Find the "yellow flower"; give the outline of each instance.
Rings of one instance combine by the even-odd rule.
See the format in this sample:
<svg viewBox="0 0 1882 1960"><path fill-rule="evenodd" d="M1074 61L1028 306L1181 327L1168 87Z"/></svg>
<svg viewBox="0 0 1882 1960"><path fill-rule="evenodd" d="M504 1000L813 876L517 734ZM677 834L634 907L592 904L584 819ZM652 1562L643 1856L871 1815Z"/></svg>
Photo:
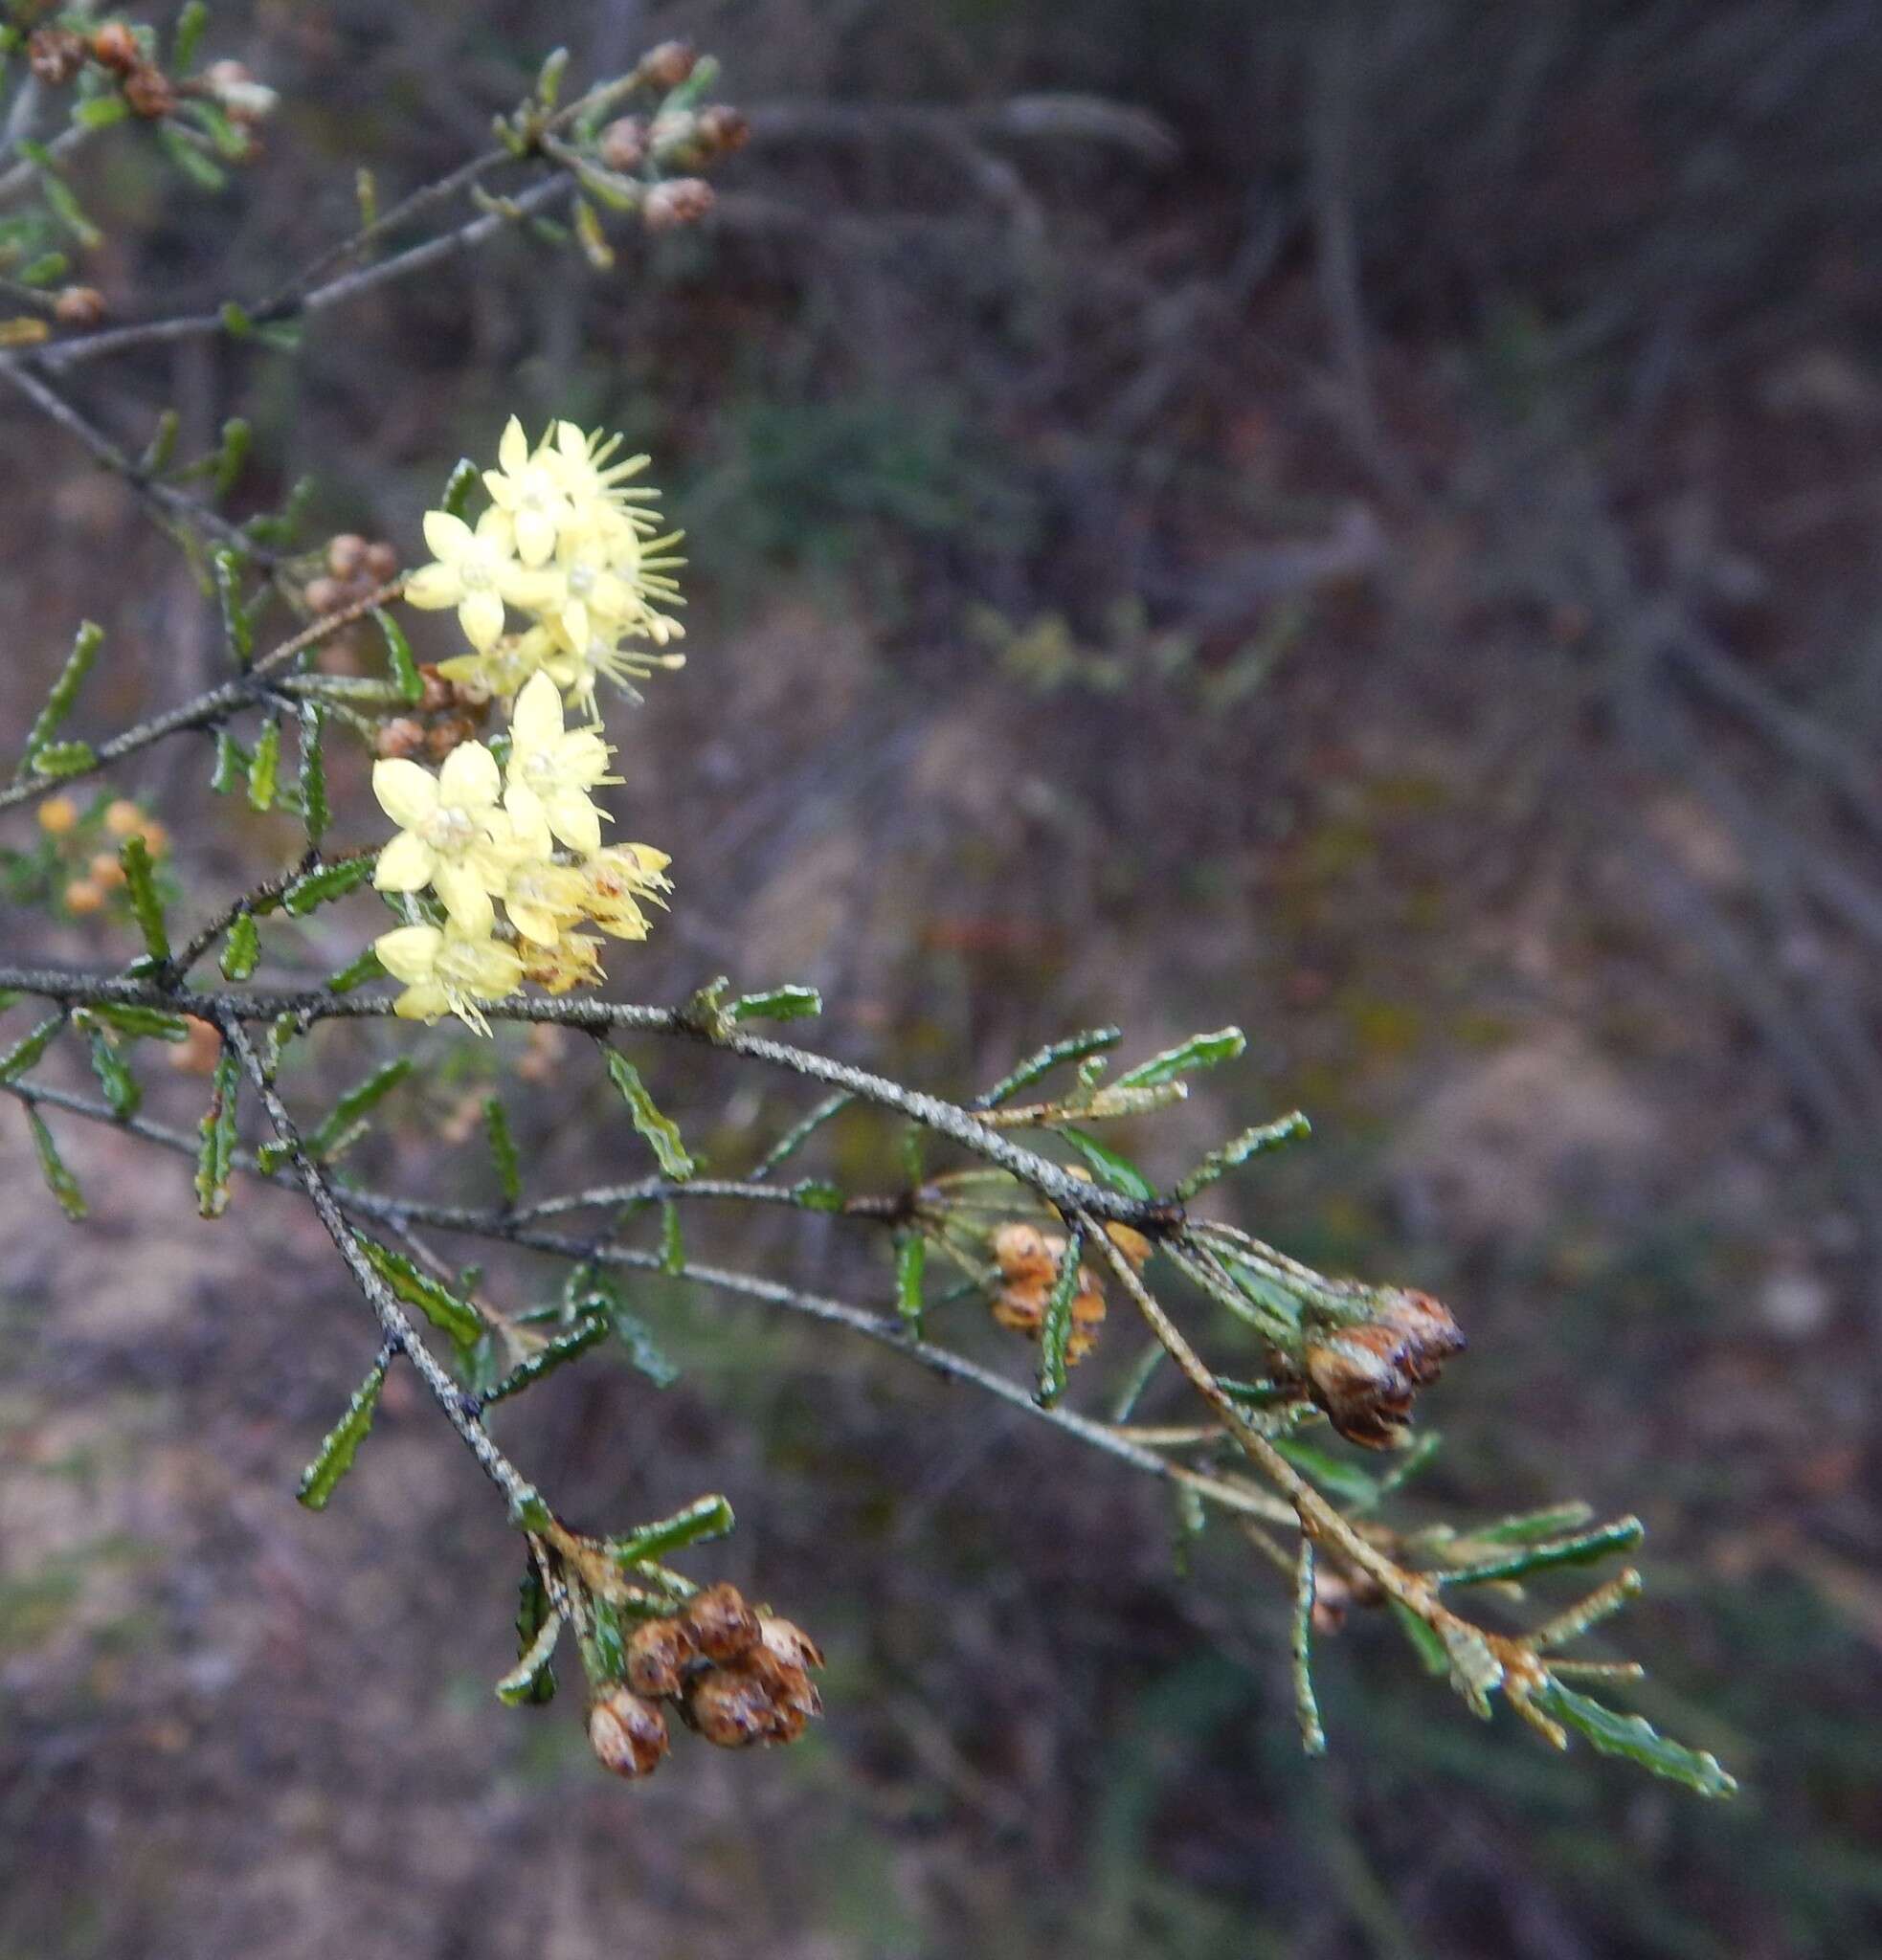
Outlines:
<svg viewBox="0 0 1882 1960"><path fill-rule="evenodd" d="M620 781L605 774L610 749L594 727L564 731L564 706L554 680L547 674L537 674L523 688L516 699L511 724L511 748L505 782L504 806L520 837L547 855L549 834L572 850L589 853L599 849L601 814L587 792L604 783Z"/></svg>
<svg viewBox="0 0 1882 1960"><path fill-rule="evenodd" d="M483 513L474 530L460 519L443 511L427 512L423 521L426 542L437 560L410 575L404 592L409 602L426 611L456 607L463 634L480 653L487 651L504 633L505 602L527 611L546 602L554 590L543 575L517 563L512 551L514 540L510 518L497 507Z"/></svg>
<svg viewBox="0 0 1882 1960"><path fill-rule="evenodd" d="M527 944L522 948L524 976L552 994L564 994L578 985L598 986L605 976L600 963L600 942L586 934L566 931L549 947Z"/></svg>
<svg viewBox="0 0 1882 1960"><path fill-rule="evenodd" d="M503 889L520 854L512 822L499 804L500 779L495 759L482 743L461 743L446 759L437 778L410 759L385 759L374 765L372 783L375 797L400 830L379 854L373 882L381 891L414 892L432 885L456 925L473 937L489 934L495 918L490 894Z"/></svg>
<svg viewBox="0 0 1882 1960"><path fill-rule="evenodd" d="M581 872L555 863L546 857L533 857L515 864L501 894L508 920L520 936L539 946L552 947L566 928L582 919L588 887Z"/></svg>
<svg viewBox="0 0 1882 1960"><path fill-rule="evenodd" d="M373 941L380 964L406 987L394 1003L394 1013L401 1017L433 1021L450 1011L480 1035L489 1035L488 1023L477 1002L501 999L517 990L523 976L523 963L515 950L484 935L422 924L395 928Z"/></svg>
<svg viewBox="0 0 1882 1960"><path fill-rule="evenodd" d="M483 472L483 480L497 510L502 513L516 553L526 567L543 567L553 554L559 537L571 528L577 515L561 457L546 445L532 454L521 422L513 415L506 425L499 448L500 470Z"/></svg>
<svg viewBox="0 0 1882 1960"><path fill-rule="evenodd" d="M544 447L576 508L591 517L602 511L626 515L631 522L649 523L644 514L630 510L632 504L658 501L659 491L647 486L626 487L627 480L648 466L651 458L643 453L616 463L609 461L623 440L618 434L604 437L600 431L588 435L576 425L564 419L554 427L552 452L546 441Z"/></svg>
<svg viewBox="0 0 1882 1960"><path fill-rule="evenodd" d="M647 936L648 924L639 900L664 904L661 895L672 887L662 873L671 860L667 854L643 844L619 844L592 855L580 869L585 887L583 909L589 920L612 936L638 941Z"/></svg>

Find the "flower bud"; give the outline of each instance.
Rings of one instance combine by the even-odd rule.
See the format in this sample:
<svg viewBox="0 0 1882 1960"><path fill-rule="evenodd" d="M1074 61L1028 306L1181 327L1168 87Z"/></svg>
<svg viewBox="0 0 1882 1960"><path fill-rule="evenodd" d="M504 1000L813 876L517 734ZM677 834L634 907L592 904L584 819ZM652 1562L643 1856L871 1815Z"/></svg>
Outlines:
<svg viewBox="0 0 1882 1960"><path fill-rule="evenodd" d="M131 28L123 21L111 21L100 26L91 36L90 53L101 66L121 75L127 75L143 63L142 49Z"/></svg>
<svg viewBox="0 0 1882 1960"><path fill-rule="evenodd" d="M188 1016L186 1040L168 1046L168 1065L178 1073L206 1076L213 1073L221 1053L221 1036L213 1025L195 1016Z"/></svg>
<svg viewBox="0 0 1882 1960"><path fill-rule="evenodd" d="M1422 1292L1395 1289L1387 1293L1378 1323L1392 1329L1401 1341L1401 1364L1414 1383L1423 1387L1437 1379L1445 1361L1465 1349L1467 1343L1453 1317L1440 1302Z"/></svg>
<svg viewBox="0 0 1882 1960"><path fill-rule="evenodd" d="M1410 1411L1415 1384L1402 1365L1400 1338L1388 1326L1374 1325L1343 1328L1330 1333L1305 1349L1304 1365L1312 1395L1341 1436L1367 1448L1387 1448L1399 1441Z"/></svg>
<svg viewBox="0 0 1882 1960"><path fill-rule="evenodd" d="M659 44L642 57L638 68L639 77L652 87L669 91L682 85L691 75L698 59L696 52L689 43L676 39Z"/></svg>
<svg viewBox="0 0 1882 1960"><path fill-rule="evenodd" d="M425 747L427 731L423 724L408 715L389 720L381 725L374 739L374 751L379 757L387 759L413 759Z"/></svg>
<svg viewBox="0 0 1882 1960"><path fill-rule="evenodd" d="M458 694L453 683L439 675L437 665L432 662L419 665L422 691L417 705L419 713L436 714L456 705Z"/></svg>
<svg viewBox="0 0 1882 1960"><path fill-rule="evenodd" d="M599 159L607 168L622 174L630 174L638 170L646 160L649 147L648 125L642 118L629 116L614 120L602 130L598 145Z"/></svg>
<svg viewBox="0 0 1882 1960"><path fill-rule="evenodd" d="M367 546L364 569L367 575L376 585L384 585L396 577L399 569L399 560L396 548L388 542L374 541Z"/></svg>
<svg viewBox="0 0 1882 1960"><path fill-rule="evenodd" d="M702 145L711 154L728 155L744 147L750 138L750 122L743 113L728 105L714 103L700 111L697 121L697 135Z"/></svg>
<svg viewBox="0 0 1882 1960"><path fill-rule="evenodd" d="M743 1655L760 1641L760 1621L737 1589L725 1581L695 1595L681 1617L702 1655L713 1661L727 1661Z"/></svg>
<svg viewBox="0 0 1882 1960"><path fill-rule="evenodd" d="M639 1695L658 1698L679 1695L683 1682L683 1670L698 1652L691 1631L677 1618L649 1619L636 1629L627 1645L627 1680Z"/></svg>
<svg viewBox="0 0 1882 1960"><path fill-rule="evenodd" d="M659 1705L617 1684L599 1696L590 1707L589 1735L592 1749L602 1766L615 1774L630 1778L651 1774L670 1746L665 1719Z"/></svg>
<svg viewBox="0 0 1882 1960"><path fill-rule="evenodd" d="M331 537L326 549L325 560L328 571L335 580L347 581L357 578L363 569L368 546L366 539L358 534L345 533Z"/></svg>
<svg viewBox="0 0 1882 1960"><path fill-rule="evenodd" d="M143 809L134 801L128 798L117 798L109 804L103 813L103 826L110 835L121 839L143 834L148 821Z"/></svg>
<svg viewBox="0 0 1882 1960"><path fill-rule="evenodd" d="M279 103L278 92L258 81L243 63L230 58L211 63L203 72L201 81L234 122L246 124L260 121L272 113Z"/></svg>
<svg viewBox="0 0 1882 1960"><path fill-rule="evenodd" d="M338 577L321 576L310 581L304 589L303 596L308 607L316 615L324 617L343 610L350 601L351 595Z"/></svg>
<svg viewBox="0 0 1882 1960"><path fill-rule="evenodd" d="M758 1616L760 1639L763 1647L782 1664L801 1670L821 1669L825 1663L822 1652L813 1639L793 1622L761 1612Z"/></svg>
<svg viewBox="0 0 1882 1960"><path fill-rule="evenodd" d="M88 879L72 880L66 887L63 894L64 903L69 911L79 916L94 914L102 908L105 902L105 894L97 883Z"/></svg>
<svg viewBox="0 0 1882 1960"><path fill-rule="evenodd" d="M741 1660L710 1667L689 1683L682 1708L689 1724L708 1742L723 1748L795 1741L811 1718L820 1712L820 1699L802 1669L780 1661L760 1646Z"/></svg>
<svg viewBox="0 0 1882 1960"><path fill-rule="evenodd" d="M59 290L54 304L54 318L60 325L86 328L98 326L105 318L106 306L102 294L93 286L70 285Z"/></svg>
<svg viewBox="0 0 1882 1960"><path fill-rule="evenodd" d="M73 80L83 66L86 56L86 43L78 33L59 27L44 27L34 32L27 41L27 56L32 75L44 86L61 86Z"/></svg>
<svg viewBox="0 0 1882 1960"><path fill-rule="evenodd" d="M467 716L454 715L433 723L426 735L426 749L433 761L439 763L464 742L475 739L477 732L476 724Z"/></svg>
<svg viewBox="0 0 1882 1960"><path fill-rule="evenodd" d="M715 199L710 185L698 178L677 178L659 184L650 189L642 205L643 221L649 230L658 232L675 229L701 220L710 210Z"/></svg>
<svg viewBox="0 0 1882 1960"><path fill-rule="evenodd" d="M109 852L101 852L95 855L89 862L88 875L91 880L106 891L114 889L126 883L126 876L117 856Z"/></svg>
<svg viewBox="0 0 1882 1960"><path fill-rule="evenodd" d="M175 91L168 78L154 66L141 65L132 69L123 83L123 98L136 115L146 120L160 120L171 114L176 106Z"/></svg>
<svg viewBox="0 0 1882 1960"><path fill-rule="evenodd" d="M78 811L71 798L60 794L46 799L38 808L37 819L40 826L50 836L63 836L74 829L78 819Z"/></svg>

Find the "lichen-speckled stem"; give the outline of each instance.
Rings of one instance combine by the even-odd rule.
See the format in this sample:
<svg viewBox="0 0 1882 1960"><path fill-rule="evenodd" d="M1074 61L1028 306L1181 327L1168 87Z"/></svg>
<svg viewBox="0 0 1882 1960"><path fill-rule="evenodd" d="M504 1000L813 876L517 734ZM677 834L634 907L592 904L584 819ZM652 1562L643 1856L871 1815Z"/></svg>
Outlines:
<svg viewBox="0 0 1882 1960"><path fill-rule="evenodd" d="M532 1492L529 1484L500 1451L474 1412L476 1406L426 1347L401 1304L367 1260L346 1220L332 1187L303 1148L298 1130L237 1017L218 1014L215 1022L259 1098L277 1138L290 1150L293 1169L355 1281L377 1317L386 1339L408 1357L450 1423L514 1512Z"/></svg>
<svg viewBox="0 0 1882 1960"><path fill-rule="evenodd" d="M841 1061L766 1037L705 1029L683 1010L565 998L515 997L483 1005L489 1019L571 1026L601 1036L620 1030L677 1037L788 1070L902 1114L1025 1182L1054 1205L1156 1236L1181 1225L1182 1209L1165 1201L1134 1199L1092 1184L990 1128L976 1116L960 1106ZM0 987L78 1006L100 1001L158 1008L216 1020L253 1022L295 1014L311 1024L325 1019L387 1017L393 1003L383 996L334 995L317 991L193 992L141 980L67 969L0 967Z"/></svg>

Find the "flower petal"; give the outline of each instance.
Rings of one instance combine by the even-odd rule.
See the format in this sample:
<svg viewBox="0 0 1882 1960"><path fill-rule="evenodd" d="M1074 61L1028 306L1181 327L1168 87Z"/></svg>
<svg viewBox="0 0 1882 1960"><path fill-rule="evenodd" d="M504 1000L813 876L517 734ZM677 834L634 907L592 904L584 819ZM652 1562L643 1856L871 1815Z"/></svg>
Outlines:
<svg viewBox="0 0 1882 1960"><path fill-rule="evenodd" d="M495 923L494 905L482 879L466 866L439 862L433 880L434 886L453 924L463 933L475 938L488 935Z"/></svg>
<svg viewBox="0 0 1882 1960"><path fill-rule="evenodd" d="M500 998L516 989L522 979L522 959L511 947L492 940L478 947L471 982L474 991L485 998Z"/></svg>
<svg viewBox="0 0 1882 1960"><path fill-rule="evenodd" d="M459 605L458 613L460 626L470 643L481 652L486 652L503 634L504 623L504 603L496 592L486 589L466 593Z"/></svg>
<svg viewBox="0 0 1882 1960"><path fill-rule="evenodd" d="M462 556L470 549L473 540L471 529L461 519L442 510L426 511L423 520L423 530L427 545L436 558L448 564Z"/></svg>
<svg viewBox="0 0 1882 1960"><path fill-rule="evenodd" d="M554 520L533 504L517 509L515 516L515 538L517 553L527 567L540 567L551 556L556 541L557 529Z"/></svg>
<svg viewBox="0 0 1882 1960"><path fill-rule="evenodd" d="M504 472L512 476L519 475L527 464L530 453L527 437L519 418L513 415L507 421L500 441L498 454L500 465Z"/></svg>
<svg viewBox="0 0 1882 1960"><path fill-rule="evenodd" d="M421 890L432 881L437 865L437 854L415 831L404 830L392 838L380 853L372 880L375 890L409 893Z"/></svg>
<svg viewBox="0 0 1882 1960"><path fill-rule="evenodd" d="M547 858L552 848L549 819L541 799L527 785L513 781L504 792L504 808L513 826L515 846L519 853L527 858Z"/></svg>
<svg viewBox="0 0 1882 1960"><path fill-rule="evenodd" d="M393 1012L397 1017L435 1022L450 1010L449 994L442 985L435 981L425 981L408 987L393 1002Z"/></svg>
<svg viewBox="0 0 1882 1960"><path fill-rule="evenodd" d="M517 747L530 749L546 748L563 736L564 714L559 690L547 674L537 673L518 694L512 715L512 734Z"/></svg>
<svg viewBox="0 0 1882 1960"><path fill-rule="evenodd" d="M504 902L506 916L518 933L534 943L545 946L553 946L560 935L560 925L554 913L540 903L506 897Z"/></svg>
<svg viewBox="0 0 1882 1960"><path fill-rule="evenodd" d="M419 568L407 578L404 595L407 602L422 610L439 610L459 604L462 597L462 585L456 568L446 564L432 564Z"/></svg>
<svg viewBox="0 0 1882 1960"><path fill-rule="evenodd" d="M549 825L557 838L576 852L587 854L598 851L601 842L600 813L587 796L575 791L563 791L544 800Z"/></svg>
<svg viewBox="0 0 1882 1960"><path fill-rule="evenodd" d="M380 936L373 941L373 949L386 970L395 978L410 985L417 985L431 974L443 941L443 933L437 927L425 924L395 928Z"/></svg>
<svg viewBox="0 0 1882 1960"><path fill-rule="evenodd" d="M497 805L502 782L497 764L490 750L482 742L468 741L452 749L442 765L437 784L438 801L469 810L480 810Z"/></svg>
<svg viewBox="0 0 1882 1960"><path fill-rule="evenodd" d="M439 802L438 781L414 761L399 758L377 761L372 773L373 793L386 813L403 830L414 829L435 813Z"/></svg>

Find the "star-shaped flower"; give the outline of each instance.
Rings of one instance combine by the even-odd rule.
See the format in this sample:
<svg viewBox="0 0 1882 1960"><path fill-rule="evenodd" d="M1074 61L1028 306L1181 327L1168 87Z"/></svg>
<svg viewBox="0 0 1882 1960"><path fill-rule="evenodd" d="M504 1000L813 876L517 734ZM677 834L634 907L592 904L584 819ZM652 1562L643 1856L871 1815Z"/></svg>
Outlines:
<svg viewBox="0 0 1882 1960"><path fill-rule="evenodd" d="M466 742L450 752L437 778L409 759L383 760L374 765L372 787L380 805L401 829L380 853L373 882L381 891L414 892L433 886L454 923L471 936L488 935L495 919L491 894L504 888L521 853L512 820L499 804L500 779L495 758L482 743Z"/></svg>
<svg viewBox="0 0 1882 1960"><path fill-rule="evenodd" d="M513 553L513 528L508 513L495 507L484 512L474 530L460 519L441 510L426 512L423 523L426 541L437 561L418 569L406 581L407 601L426 611L456 607L464 635L480 653L487 651L504 632L505 603L527 610L546 604L558 593L554 582L518 563Z"/></svg>
<svg viewBox="0 0 1882 1960"><path fill-rule="evenodd" d="M504 804L519 839L547 855L550 835L572 850L587 854L599 849L601 814L587 792L604 783L620 781L605 774L610 748L593 727L565 731L563 702L554 680L546 673L536 674L518 694L513 712Z"/></svg>
<svg viewBox="0 0 1882 1960"><path fill-rule="evenodd" d="M488 1023L477 1002L501 999L517 990L523 977L523 963L516 951L484 934L464 933L452 924L443 928L422 924L398 927L375 939L373 947L384 969L406 987L394 1003L394 1013L401 1017L435 1021L447 1012L454 1013L478 1034L488 1036Z"/></svg>

